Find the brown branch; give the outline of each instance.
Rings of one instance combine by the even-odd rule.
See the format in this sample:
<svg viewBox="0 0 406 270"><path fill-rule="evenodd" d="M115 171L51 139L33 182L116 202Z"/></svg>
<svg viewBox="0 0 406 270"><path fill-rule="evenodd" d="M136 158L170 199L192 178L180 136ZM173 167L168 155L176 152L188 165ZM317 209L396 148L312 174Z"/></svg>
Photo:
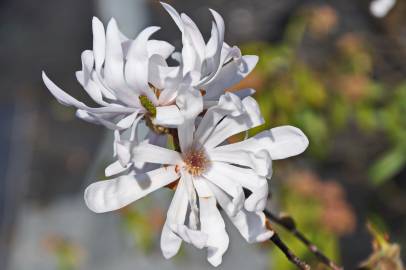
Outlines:
<svg viewBox="0 0 406 270"><path fill-rule="evenodd" d="M289 261L296 265L299 268L297 269L305 270L309 270L311 269L309 265L297 257L283 242L279 237L277 233L274 233L272 237L270 239L285 255Z"/></svg>
<svg viewBox="0 0 406 270"><path fill-rule="evenodd" d="M281 226L292 234L308 247L308 248L316 257L320 262L324 264L330 268L334 270L343 270L343 268L338 266L318 249L316 245L312 243L308 238L304 236L301 232L297 230L296 225L294 221L291 217L283 217L277 216L265 209L264 213L267 218L272 221Z"/></svg>

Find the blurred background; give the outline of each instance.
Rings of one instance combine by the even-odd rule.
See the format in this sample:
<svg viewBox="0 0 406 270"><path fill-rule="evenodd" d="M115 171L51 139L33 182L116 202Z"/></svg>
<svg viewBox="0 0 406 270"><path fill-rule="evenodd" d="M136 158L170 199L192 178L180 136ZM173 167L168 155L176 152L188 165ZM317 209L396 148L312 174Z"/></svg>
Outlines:
<svg viewBox="0 0 406 270"><path fill-rule="evenodd" d="M401 270L400 246L406 246L406 19L406 2L402 0L332 0L328 1L272 0L198 0L194 1L168 0L177 9L190 15L196 22L206 37L210 34L211 18L207 8L213 8L222 14L226 23L226 41L241 47L244 53L260 55L260 61L254 72L235 88L253 87L267 123L265 128L288 124L300 127L310 138L310 148L300 157L274 163L275 174L271 181L272 196L268 208L293 216L299 228L329 256L349 269L355 269L362 263L366 269ZM150 0L69 0L0 0L0 58L1 63L0 122L0 269L14 270L149 269L211 269L203 253L188 247L170 262L163 259L159 249L159 235L171 195L171 191L159 191L120 212L96 215L87 210L82 198L84 188L90 183L103 177L104 166L111 160L111 134L102 127L89 124L75 118L73 109L62 106L51 96L42 83L40 73L44 69L65 90L81 100L89 100L75 79L74 72L81 68L80 53L92 47L91 21L93 14L106 23L114 15L125 34L132 37L148 24L164 27L156 36L180 45L180 33L158 2ZM294 269L279 250L269 244L247 245L232 227L228 226L231 237L231 246L220 269ZM317 269L324 269L299 241L275 225L276 230L296 254Z"/></svg>

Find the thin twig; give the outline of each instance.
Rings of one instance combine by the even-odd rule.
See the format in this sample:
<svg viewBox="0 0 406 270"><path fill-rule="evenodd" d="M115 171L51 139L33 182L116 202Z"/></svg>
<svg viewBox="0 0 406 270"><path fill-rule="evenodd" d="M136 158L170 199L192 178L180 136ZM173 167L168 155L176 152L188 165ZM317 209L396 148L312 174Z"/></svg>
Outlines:
<svg viewBox="0 0 406 270"><path fill-rule="evenodd" d="M318 260L330 268L334 270L342 270L343 268L338 266L324 254L319 250L315 244L311 243L312 242L299 231L297 229L294 220L290 217L280 217L275 215L268 210L265 210L264 213L266 217L270 220L283 227L297 238L308 247L309 250L315 255Z"/></svg>
<svg viewBox="0 0 406 270"><path fill-rule="evenodd" d="M291 262L296 265L299 269L304 270L309 270L311 269L309 265L297 257L283 242L275 232L272 237L270 239L285 255L288 259Z"/></svg>

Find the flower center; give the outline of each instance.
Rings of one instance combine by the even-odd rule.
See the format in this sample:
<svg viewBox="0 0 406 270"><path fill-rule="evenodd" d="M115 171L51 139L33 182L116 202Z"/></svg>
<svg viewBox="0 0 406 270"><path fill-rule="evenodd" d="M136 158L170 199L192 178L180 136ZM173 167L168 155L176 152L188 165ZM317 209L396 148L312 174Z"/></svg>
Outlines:
<svg viewBox="0 0 406 270"><path fill-rule="evenodd" d="M194 176L198 176L202 174L204 172L208 165L209 161L207 158L205 151L202 149L191 149L184 154L184 158L183 158L186 168L186 169L190 174Z"/></svg>

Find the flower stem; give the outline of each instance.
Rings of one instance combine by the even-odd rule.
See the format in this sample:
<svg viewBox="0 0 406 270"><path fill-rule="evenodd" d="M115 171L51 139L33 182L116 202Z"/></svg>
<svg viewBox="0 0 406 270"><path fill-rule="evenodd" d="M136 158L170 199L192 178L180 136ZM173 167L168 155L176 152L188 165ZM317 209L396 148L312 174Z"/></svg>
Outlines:
<svg viewBox="0 0 406 270"><path fill-rule="evenodd" d="M172 136L174 149L176 151L181 152L179 140L178 135L177 129L169 129L169 134Z"/></svg>
<svg viewBox="0 0 406 270"><path fill-rule="evenodd" d="M320 262L327 266L331 269L336 270L342 270L343 268L338 266L324 254L319 250L315 244L311 243L312 242L299 231L297 229L294 220L290 217L284 217L278 216L274 214L268 210L264 210L265 216L270 220L281 226L292 234L308 247L308 248L316 257Z"/></svg>

